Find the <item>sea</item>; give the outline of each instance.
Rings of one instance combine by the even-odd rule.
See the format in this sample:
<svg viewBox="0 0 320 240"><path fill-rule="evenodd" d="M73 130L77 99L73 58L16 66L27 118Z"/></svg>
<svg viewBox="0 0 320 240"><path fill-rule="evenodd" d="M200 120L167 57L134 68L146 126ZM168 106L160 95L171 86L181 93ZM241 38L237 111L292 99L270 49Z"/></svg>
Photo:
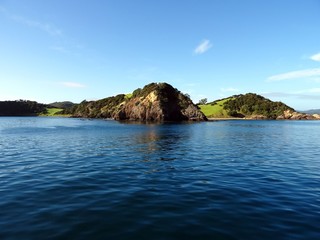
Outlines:
<svg viewBox="0 0 320 240"><path fill-rule="evenodd" d="M215 239L246 240L255 239L320 240L320 121L294 121L236 120L184 123L165 123L159 124L50 117L0 117L0 239L173 239Z"/></svg>

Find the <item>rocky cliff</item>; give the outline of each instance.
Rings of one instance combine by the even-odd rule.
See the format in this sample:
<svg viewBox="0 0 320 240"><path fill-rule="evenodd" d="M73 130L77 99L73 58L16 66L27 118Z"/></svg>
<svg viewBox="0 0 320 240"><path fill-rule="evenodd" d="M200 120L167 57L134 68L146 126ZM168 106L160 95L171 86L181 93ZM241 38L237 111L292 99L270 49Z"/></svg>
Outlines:
<svg viewBox="0 0 320 240"><path fill-rule="evenodd" d="M190 99L172 86L166 83L152 83L147 85L142 89L137 89L131 94L127 95L121 94L116 96L103 99L97 101L83 102L71 110L71 114L75 117L104 118L112 118L116 120L152 121L204 121L208 119L204 115Z"/></svg>

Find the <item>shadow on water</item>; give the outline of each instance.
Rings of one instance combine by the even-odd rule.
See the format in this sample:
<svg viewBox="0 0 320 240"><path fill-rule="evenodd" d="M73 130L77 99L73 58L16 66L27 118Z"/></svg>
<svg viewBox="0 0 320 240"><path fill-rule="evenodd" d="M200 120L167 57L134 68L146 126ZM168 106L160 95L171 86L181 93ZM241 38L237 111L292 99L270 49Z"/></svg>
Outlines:
<svg viewBox="0 0 320 240"><path fill-rule="evenodd" d="M150 124L146 125L145 131L139 133L133 136L132 143L136 147L136 151L141 154L141 155L145 161L155 160L170 161L178 159L181 159L181 155L185 155L188 153L182 149L183 144L189 137L188 133L183 130L184 124L171 123L167 124Z"/></svg>

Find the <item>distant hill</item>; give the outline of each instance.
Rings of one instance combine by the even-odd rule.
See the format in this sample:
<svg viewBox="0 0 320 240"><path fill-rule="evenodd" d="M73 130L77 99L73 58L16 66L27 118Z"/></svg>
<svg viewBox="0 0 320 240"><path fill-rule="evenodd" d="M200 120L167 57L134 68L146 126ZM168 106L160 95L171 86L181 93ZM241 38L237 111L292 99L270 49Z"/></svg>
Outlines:
<svg viewBox="0 0 320 240"><path fill-rule="evenodd" d="M303 111L299 111L306 114L320 114L320 109L310 109L312 110Z"/></svg>
<svg viewBox="0 0 320 240"><path fill-rule="evenodd" d="M293 111L295 110L281 102L274 102L262 96L252 93L248 93L246 94L235 95L228 98L221 99L204 105L199 105L200 109L204 112L207 117L212 118L231 118L235 117L240 118L266 119L275 119L282 115L286 110Z"/></svg>
<svg viewBox="0 0 320 240"><path fill-rule="evenodd" d="M63 109L70 108L74 106L75 105L76 105L75 103L68 101L64 101L62 102L56 102L48 104L48 107Z"/></svg>
<svg viewBox="0 0 320 240"><path fill-rule="evenodd" d="M75 117L98 118L110 118L118 120L158 121L174 121L197 120L197 121L208 120L205 116L190 99L190 98L168 84L166 83L152 83L137 89L131 94L121 94L96 101L85 101L66 110L62 113L70 114Z"/></svg>
<svg viewBox="0 0 320 240"><path fill-rule="evenodd" d="M16 101L1 101L0 104L0 116L36 116L40 114L44 114L47 113L47 109L45 104L41 104L34 101L22 100L18 100Z"/></svg>

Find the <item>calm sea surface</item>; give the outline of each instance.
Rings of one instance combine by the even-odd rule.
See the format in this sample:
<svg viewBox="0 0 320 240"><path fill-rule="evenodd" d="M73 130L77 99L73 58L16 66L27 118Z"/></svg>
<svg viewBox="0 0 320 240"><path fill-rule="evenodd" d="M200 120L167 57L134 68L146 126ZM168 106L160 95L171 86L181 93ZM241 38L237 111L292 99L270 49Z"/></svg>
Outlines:
<svg viewBox="0 0 320 240"><path fill-rule="evenodd" d="M0 118L0 239L244 239L320 239L320 121L226 121L184 124L129 124L112 121L38 117L22 118Z"/></svg>

